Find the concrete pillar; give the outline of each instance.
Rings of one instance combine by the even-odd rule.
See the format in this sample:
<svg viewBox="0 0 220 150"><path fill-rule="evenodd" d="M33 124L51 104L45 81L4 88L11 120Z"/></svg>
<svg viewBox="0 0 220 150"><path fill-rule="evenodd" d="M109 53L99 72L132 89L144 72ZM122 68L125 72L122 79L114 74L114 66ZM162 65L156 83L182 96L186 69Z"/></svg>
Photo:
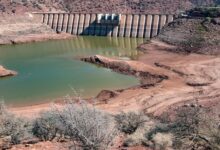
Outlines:
<svg viewBox="0 0 220 150"><path fill-rule="evenodd" d="M63 24L62 29L63 32L67 32L67 30L68 26L67 28L69 19L69 14L64 14Z"/></svg>
<svg viewBox="0 0 220 150"><path fill-rule="evenodd" d="M70 33L71 35L72 31L73 23L74 19L74 15L72 14L69 15L69 20L67 28L67 33Z"/></svg>
<svg viewBox="0 0 220 150"><path fill-rule="evenodd" d="M54 15L51 13L50 15L49 13L49 22L48 24L51 28L53 23L53 19Z"/></svg>
<svg viewBox="0 0 220 150"><path fill-rule="evenodd" d="M152 15L147 15L147 19L145 25L145 30L144 37L146 38L150 38L151 36L152 20L153 19Z"/></svg>
<svg viewBox="0 0 220 150"><path fill-rule="evenodd" d="M161 30L166 23L166 19L167 19L166 15L161 15L160 20L160 24L158 33L160 33Z"/></svg>
<svg viewBox="0 0 220 150"><path fill-rule="evenodd" d="M96 20L96 16L97 15L93 14L91 16L89 27L89 35L94 35L95 33L95 28Z"/></svg>
<svg viewBox="0 0 220 150"><path fill-rule="evenodd" d="M48 24L48 14L45 14L44 20L44 24Z"/></svg>
<svg viewBox="0 0 220 150"><path fill-rule="evenodd" d="M80 14L79 24L78 31L78 35L81 35L83 33L84 23L85 19L85 15L84 14Z"/></svg>
<svg viewBox="0 0 220 150"><path fill-rule="evenodd" d="M139 22L139 15L134 15L133 19L133 23L131 28L132 34L131 32L131 37L137 37L137 34Z"/></svg>
<svg viewBox="0 0 220 150"><path fill-rule="evenodd" d="M119 27L119 37L124 37L125 29L126 18L127 16L126 15L122 15L121 18L121 19Z"/></svg>
<svg viewBox="0 0 220 150"><path fill-rule="evenodd" d="M107 24L107 30L106 28L107 34L107 36L112 36L113 29L113 25L111 24Z"/></svg>
<svg viewBox="0 0 220 150"><path fill-rule="evenodd" d="M73 35L77 35L78 28L79 18L79 14L75 14L74 19L73 28L73 32L72 30Z"/></svg>
<svg viewBox="0 0 220 150"><path fill-rule="evenodd" d="M159 19L160 18L159 15L154 15L153 21L153 25L152 36L150 37L153 37L157 35L158 33Z"/></svg>
<svg viewBox="0 0 220 150"><path fill-rule="evenodd" d="M58 24L57 27L57 31L60 32L62 31L63 21L63 14L59 14Z"/></svg>
<svg viewBox="0 0 220 150"><path fill-rule="evenodd" d="M40 19L41 23L44 23L44 16L46 15L42 14L39 14L41 19L41 21Z"/></svg>
<svg viewBox="0 0 220 150"><path fill-rule="evenodd" d="M119 26L118 25L113 27L113 31L112 35L113 37L117 37L118 36Z"/></svg>
<svg viewBox="0 0 220 150"><path fill-rule="evenodd" d="M130 37L131 35L131 29L133 16L131 15L127 15L126 23L125 36L126 37Z"/></svg>
<svg viewBox="0 0 220 150"><path fill-rule="evenodd" d="M145 15L141 15L140 17L140 21L138 31L138 37L143 38L144 36L144 32L145 24L146 16Z"/></svg>
<svg viewBox="0 0 220 150"><path fill-rule="evenodd" d="M100 34L101 28L101 24L97 22L96 21L95 28L95 35L99 36ZM97 14L96 17L97 19Z"/></svg>
<svg viewBox="0 0 220 150"><path fill-rule="evenodd" d="M52 24L52 29L56 30L57 28L58 18L58 14L54 14L53 25Z"/></svg>
<svg viewBox="0 0 220 150"><path fill-rule="evenodd" d="M168 19L167 23L173 22L173 15L168 15L168 18L167 21Z"/></svg>
<svg viewBox="0 0 220 150"><path fill-rule="evenodd" d="M84 35L88 35L89 33L89 29L90 19L91 15L90 14L86 14L85 19L84 27L83 34Z"/></svg>

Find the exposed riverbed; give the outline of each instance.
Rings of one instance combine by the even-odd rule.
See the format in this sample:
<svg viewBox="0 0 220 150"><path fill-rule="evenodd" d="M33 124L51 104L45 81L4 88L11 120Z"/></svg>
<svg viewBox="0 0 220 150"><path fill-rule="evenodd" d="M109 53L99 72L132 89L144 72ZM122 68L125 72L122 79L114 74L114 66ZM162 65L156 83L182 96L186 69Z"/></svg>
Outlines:
<svg viewBox="0 0 220 150"><path fill-rule="evenodd" d="M79 57L84 57L97 54L109 57L113 57L116 56L125 59L136 59L138 55L138 51L136 49L137 45L143 42L143 39L118 38L98 37L79 37L71 40L51 41L36 43L32 43L16 45L6 45L0 47L0 64L18 72L18 75L14 77L6 78L0 80L0 98L4 100L6 103L19 104L31 104L40 103L61 98L69 94L74 95L73 89L84 97L94 96L104 89L116 89L125 88L139 84L139 80L133 77L116 73L108 69L103 68L78 60Z"/></svg>

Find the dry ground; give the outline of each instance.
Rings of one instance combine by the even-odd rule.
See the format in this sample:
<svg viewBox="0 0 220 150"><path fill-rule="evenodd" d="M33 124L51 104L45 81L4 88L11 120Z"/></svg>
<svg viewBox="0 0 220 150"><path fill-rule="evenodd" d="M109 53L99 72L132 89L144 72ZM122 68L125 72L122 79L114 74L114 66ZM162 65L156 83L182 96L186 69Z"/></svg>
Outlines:
<svg viewBox="0 0 220 150"><path fill-rule="evenodd" d="M0 44L10 44L23 43L30 42L43 41L53 39L61 39L72 38L73 36L69 34L65 33L58 34L54 31L48 26L43 24L36 18L34 18L31 14L27 13L23 15L9 16L7 15L1 16L0 25Z"/></svg>

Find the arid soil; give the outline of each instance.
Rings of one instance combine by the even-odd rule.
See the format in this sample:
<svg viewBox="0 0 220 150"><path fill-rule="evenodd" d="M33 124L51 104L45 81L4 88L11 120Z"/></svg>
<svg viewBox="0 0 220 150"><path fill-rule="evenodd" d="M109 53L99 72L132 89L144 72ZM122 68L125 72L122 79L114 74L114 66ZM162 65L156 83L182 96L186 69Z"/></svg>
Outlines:
<svg viewBox="0 0 220 150"><path fill-rule="evenodd" d="M205 105L214 103L219 100L220 96L219 94L220 90L220 79L219 81L220 73L220 56L207 56L195 54L186 55L182 55L168 52L164 51L159 51L154 48L160 47L158 49L166 49L170 47L163 43L157 41L151 43L147 45L147 49L143 50L143 46L141 50L145 53L140 57L138 62L129 61L134 66L140 67L146 71L144 72L151 72L152 70L148 68L154 68L154 73L157 72L158 74L162 73L167 76L168 76L168 80L164 80L160 84L156 84L149 88L138 87L125 90L122 90L120 94L115 97L110 99L107 104L100 104L100 108L108 110L112 112L123 110L145 110L146 113L150 113L155 115L159 115L165 111L171 106L192 102L196 100ZM142 65L138 64L142 62Z"/></svg>
<svg viewBox="0 0 220 150"><path fill-rule="evenodd" d="M17 74L15 71L8 70L2 66L0 64L0 78L9 76L13 76Z"/></svg>
<svg viewBox="0 0 220 150"><path fill-rule="evenodd" d="M42 24L30 14L27 13L23 15L11 16L5 15L1 17L0 24L0 45L3 44L13 44L22 43L33 42L49 40L62 39L72 38L73 36L69 34L65 33L62 33L58 34L49 27L49 26Z"/></svg>

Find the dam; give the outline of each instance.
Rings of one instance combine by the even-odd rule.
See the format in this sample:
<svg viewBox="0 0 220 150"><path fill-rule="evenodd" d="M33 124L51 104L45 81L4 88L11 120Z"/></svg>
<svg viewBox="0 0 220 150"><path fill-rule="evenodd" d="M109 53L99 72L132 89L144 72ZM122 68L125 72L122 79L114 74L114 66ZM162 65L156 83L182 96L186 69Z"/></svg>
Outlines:
<svg viewBox="0 0 220 150"><path fill-rule="evenodd" d="M49 12L45 13L32 13L34 17L38 18L41 22L49 26L53 29L58 32L63 32L70 33L74 35L82 35L101 36L122 37L145 38L151 38L159 34L162 28L167 24L174 20L175 16L171 14L145 14L147 15L141 14L89 14L67 13L60 13Z"/></svg>

